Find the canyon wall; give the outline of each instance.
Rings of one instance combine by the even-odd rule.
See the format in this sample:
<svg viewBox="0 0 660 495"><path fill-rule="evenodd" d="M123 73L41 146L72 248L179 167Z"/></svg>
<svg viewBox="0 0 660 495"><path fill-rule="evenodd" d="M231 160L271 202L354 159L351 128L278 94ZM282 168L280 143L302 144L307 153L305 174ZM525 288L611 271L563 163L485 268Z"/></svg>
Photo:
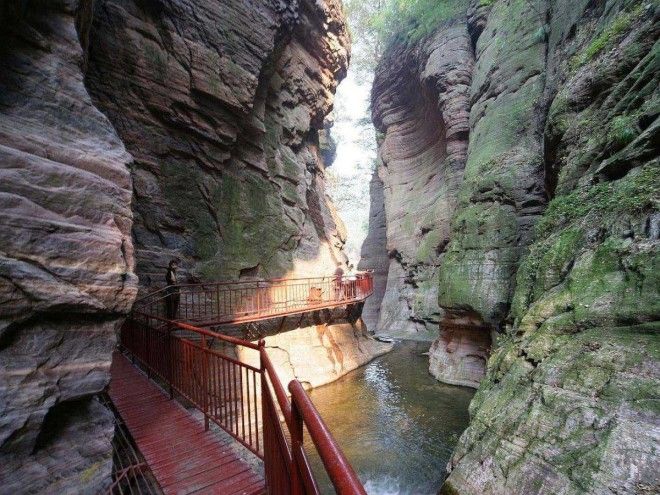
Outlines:
<svg viewBox="0 0 660 495"><path fill-rule="evenodd" d="M534 98L540 103L535 116L544 124L542 136L545 187L551 200L542 217L537 220L532 241L517 270L509 318L511 323L489 361L488 373L471 405L471 425L461 438L451 463L447 492L472 493L651 493L659 488L658 467L659 414L656 402L660 391L658 273L660 167L658 161L658 4L643 2L579 2L555 1L514 11L515 5L497 1L483 17L485 22L477 43L477 53L492 51L493 64L515 68L522 62L504 53L495 33L504 29L519 36L518 47L531 46L536 39L545 46L546 60L540 76L546 81ZM537 18L541 36L527 26ZM524 67L536 66L537 56L523 61Z"/></svg>
<svg viewBox="0 0 660 495"><path fill-rule="evenodd" d="M336 84L345 75L349 54L349 38L339 0L312 1L68 0L0 0L0 18L4 29L0 36L0 219L5 227L0 248L0 376L0 479L9 492L101 492L107 487L112 467L112 416L94 397L106 388L116 333L138 292L164 286L165 268L172 257L181 259L179 281L326 275L347 262L343 252L345 231L325 193L324 170L332 156L326 116L331 111ZM323 375L330 381L386 349L365 335L358 314L349 320L310 321L307 327L276 336L278 347L299 349L308 344L324 356ZM303 379L314 374L310 369L292 372Z"/></svg>
<svg viewBox="0 0 660 495"><path fill-rule="evenodd" d="M163 286L167 263L173 258L180 259L179 282L334 275L338 263L346 268L345 229L325 191L324 171L334 157L328 119L338 82L345 76L349 55L349 39L340 1L264 2L115 1L95 2L88 44L86 83L96 103L108 116L134 159L132 167L136 270L143 290ZM388 349L359 332L357 341L352 326L326 320L327 335L336 337L319 355L318 364L294 373L302 382L323 383L348 372L353 366L333 367L335 352L354 356L354 365L361 365ZM277 338L277 346L301 355L314 350L318 326L301 319L297 326L289 325L295 318L282 322L286 327ZM283 379L290 377L288 360L280 361Z"/></svg>
<svg viewBox="0 0 660 495"><path fill-rule="evenodd" d="M97 104L109 117L134 159L132 170L134 196L136 268L142 287L163 286L167 264L171 258L180 258L180 281L231 280L246 277L308 276L334 273L337 263L346 263L342 250L346 235L325 193L319 133L324 132L326 115L330 112L337 83L346 73L349 51L349 40L339 0L290 2L272 1L193 2L189 1L125 1L96 1L89 37L87 84Z"/></svg>
<svg viewBox="0 0 660 495"><path fill-rule="evenodd" d="M372 296L365 301L362 317L370 332L375 333L378 328L381 310L381 305L387 286L387 277L389 269L389 259L387 249L387 222L384 201L384 185L376 170L372 175L370 183L370 206L367 235L361 247L361 257L357 269L371 271L373 276L374 292Z"/></svg>
<svg viewBox="0 0 660 495"><path fill-rule="evenodd" d="M52 2L34 9L30 2L0 2L0 169L0 375L0 490L4 493L101 493L109 487L112 464L111 444L114 428L112 414L94 398L108 384L110 363L118 329L137 292L131 232L131 178L127 166L132 160L108 119L94 105L84 85L82 68L84 57L76 27L76 2Z"/></svg>
<svg viewBox="0 0 660 495"><path fill-rule="evenodd" d="M387 278L375 332L390 336L431 340L436 337L442 312L437 302L438 294L437 273L440 259L450 238L450 220L457 203L457 190L463 174L467 152L469 91L473 60L469 36L465 22L450 22L423 43L411 46L399 45L390 48L377 68L372 95L373 120L380 134L378 176L382 184L383 196L372 188L373 211L383 210L386 221ZM368 259L382 260L382 254L373 253L370 244L364 243L363 256ZM379 222L370 222L369 241L378 237ZM383 266L384 261L376 261L374 268Z"/></svg>
<svg viewBox="0 0 660 495"><path fill-rule="evenodd" d="M660 414L655 403L660 393L658 246L660 242L658 131L658 36L660 8L657 2L614 0L570 2L566 0L474 0L462 18L447 21L422 41L395 48L385 55L374 89L374 101L390 103L400 69L396 50L420 53L429 42L463 23L475 61L468 78L469 136L462 174L452 185L454 197L446 241L435 262L435 285L442 318L440 335L431 348L431 372L446 383L478 384L480 366L485 376L470 407L471 422L455 450L442 494L521 494L653 493L660 487L657 471ZM405 240L395 238L401 226L387 211L387 251L397 259L399 245L423 246L413 230ZM375 124L386 136L397 136L395 121L383 120L375 107ZM400 168L413 176L423 154L415 153L401 160ZM400 98L403 115L420 107L418 94ZM405 181L411 198L429 194L426 184ZM414 135L441 135L441 126L427 117L429 128ZM388 171L382 171L386 191L398 183ZM411 73L408 84L417 85L418 76ZM386 149L382 148L384 167L388 165ZM410 305L403 301L404 317ZM416 208L407 211L418 219Z"/></svg>

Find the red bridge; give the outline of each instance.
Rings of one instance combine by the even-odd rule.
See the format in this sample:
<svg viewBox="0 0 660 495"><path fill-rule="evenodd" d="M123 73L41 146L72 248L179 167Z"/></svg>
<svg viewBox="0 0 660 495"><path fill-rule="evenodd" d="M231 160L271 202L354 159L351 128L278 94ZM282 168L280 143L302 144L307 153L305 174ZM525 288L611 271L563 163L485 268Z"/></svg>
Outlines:
<svg viewBox="0 0 660 495"><path fill-rule="evenodd" d="M362 273L355 276L181 285L162 289L139 300L121 331L120 343L124 354L117 353L113 361L110 396L143 459L116 474L112 491L118 493L142 492L145 484L131 482L127 473L148 468L156 481L153 492L167 493L271 494L275 495L320 493L303 441L305 429L337 494L366 494L364 488L300 383L295 380L288 384L288 394L277 375L262 341L254 343L211 331L203 327L245 323L363 302L374 291L371 273ZM251 349L260 355L258 368L214 348L217 342ZM233 444L239 444L260 460L264 471L253 469ZM143 368L145 374L130 364L128 357ZM223 431L224 437L210 429L214 425Z"/></svg>

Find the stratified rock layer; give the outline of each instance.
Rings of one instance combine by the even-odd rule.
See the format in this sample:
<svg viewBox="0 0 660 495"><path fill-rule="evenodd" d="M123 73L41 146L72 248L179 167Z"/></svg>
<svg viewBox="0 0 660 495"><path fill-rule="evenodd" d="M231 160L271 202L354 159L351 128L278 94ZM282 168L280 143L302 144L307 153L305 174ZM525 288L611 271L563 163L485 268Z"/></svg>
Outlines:
<svg viewBox="0 0 660 495"><path fill-rule="evenodd" d="M0 482L2 493L101 493L109 486L112 463L110 443L113 431L112 414L91 397L105 388L109 379L109 366L119 324L135 298L137 281L133 271L133 251L131 237L131 181L127 165L131 159L109 121L94 107L83 83L83 55L75 22L77 2L54 2L37 10L25 2L0 2L0 148L0 223L3 229L0 244Z"/></svg>
<svg viewBox="0 0 660 495"><path fill-rule="evenodd" d="M372 272L374 287L374 294L365 301L362 316L364 322L371 333L375 333L380 319L381 305L387 285L387 277L390 263L387 251L387 222L384 204L384 184L375 170L370 183L370 205L368 233L361 248L361 257L358 266L358 270L367 270Z"/></svg>
<svg viewBox="0 0 660 495"><path fill-rule="evenodd" d="M475 325L459 325L444 323L440 327L439 336L433 343L429 351L429 371L439 381L450 384L477 388L484 376L486 363L491 352L491 337L489 329Z"/></svg>
<svg viewBox="0 0 660 495"><path fill-rule="evenodd" d="M308 276L333 273L337 263L346 263L342 250L345 234L325 193L319 135L332 105L335 87L345 73L348 59L348 36L339 0L287 2L271 1L104 1L95 1L94 20L90 34L89 65L86 81L99 107L107 113L135 160L133 172L137 271L142 286L162 286L167 264L172 257L181 258L181 280L230 280L246 277Z"/></svg>
<svg viewBox="0 0 660 495"><path fill-rule="evenodd" d="M386 225L387 252L390 259L386 287L383 297L376 332L393 336L432 340L437 334L437 326L442 314L437 302L437 271L440 257L449 241L451 215L456 206L457 192L463 173L467 150L469 90L473 59L469 36L465 23L450 22L418 47L397 46L390 49L376 71L373 93L373 116L376 127L383 135L379 148L380 163L378 174L383 184ZM378 237L379 223L372 224L368 241ZM380 256L365 245L366 256L379 260ZM379 210L380 195L373 193L374 209Z"/></svg>
<svg viewBox="0 0 660 495"><path fill-rule="evenodd" d="M600 2L557 0L474 0L464 21L476 59L469 80L469 142L463 176L451 187L456 189L447 244L436 260L438 300L443 312L441 334L431 348L431 372L448 383L476 384L491 330L495 337L485 377L470 407L472 419L453 456L442 494L570 494L653 493L659 490L658 464L660 373L658 249L660 242L658 131L659 90L658 2L611 0ZM381 125L378 109L397 100L403 114L419 108L419 95L392 96L401 72L397 59L385 57L374 87L375 124L386 133L384 144L395 129ZM412 154L398 164L400 170L416 171L422 155ZM387 210L388 243L401 228ZM410 196L429 194L425 186L410 182ZM400 268L390 266L389 279L405 275ZM425 41L400 53L420 53ZM439 25L433 39L455 24ZM415 74L407 75L408 85L418 84ZM409 306L404 300L398 311L405 316ZM442 131L425 128L426 136ZM440 124L427 118L429 128ZM412 206L407 213L420 216ZM480 326L484 333L469 333Z"/></svg>
<svg viewBox="0 0 660 495"><path fill-rule="evenodd" d="M459 190L459 205L453 218L451 240L439 271L439 301L441 306L453 315L476 315L487 324L500 326L509 309L518 259L522 250L530 241L531 228L546 203L543 178L542 132L543 118L542 97L544 85L545 43L539 18L542 14L534 2L518 1L509 3L504 2L492 10L475 49L476 60L470 93L470 138L464 177Z"/></svg>
<svg viewBox="0 0 660 495"><path fill-rule="evenodd" d="M547 56L541 75L545 80L541 102L546 102L532 115L546 124L543 136L546 189L552 200L535 228L531 244L518 269L510 316L513 326L502 338L488 364L488 373L470 407L472 419L452 459L445 493L558 494L653 493L660 487L657 446L660 436L657 399L660 395L658 229L660 179L658 157L658 6L645 2L607 1L602 3L555 1L542 4L541 35ZM507 31L514 48L528 46L536 37L529 27L540 11L516 14L509 2L496 2L487 16L476 50L487 54L491 46L503 46L490 33ZM523 67L536 67L536 57L508 62L497 52L488 57L499 66ZM494 315L486 297L479 306ZM527 41L515 37L527 31Z"/></svg>

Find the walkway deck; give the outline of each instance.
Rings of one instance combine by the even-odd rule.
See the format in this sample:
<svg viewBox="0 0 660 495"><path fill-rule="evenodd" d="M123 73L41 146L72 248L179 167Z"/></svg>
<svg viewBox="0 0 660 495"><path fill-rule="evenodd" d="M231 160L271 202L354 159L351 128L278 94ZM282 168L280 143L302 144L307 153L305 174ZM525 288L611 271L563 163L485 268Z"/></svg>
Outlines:
<svg viewBox="0 0 660 495"><path fill-rule="evenodd" d="M373 274L365 272L349 277L326 277L291 279L272 279L268 280L185 284L177 285L158 290L142 298L135 303L134 312L163 320L175 320L204 327L248 323L283 317L354 304L362 302L373 293ZM168 300L171 306L168 311Z"/></svg>
<svg viewBox="0 0 660 495"><path fill-rule="evenodd" d="M265 493L265 483L261 476L254 473L248 464L237 456L230 440L224 442L213 433L204 429L203 422L197 420L179 403L171 399L141 372L122 354L116 352L113 357L109 395L116 407L164 493L181 495L192 494L255 495Z"/></svg>

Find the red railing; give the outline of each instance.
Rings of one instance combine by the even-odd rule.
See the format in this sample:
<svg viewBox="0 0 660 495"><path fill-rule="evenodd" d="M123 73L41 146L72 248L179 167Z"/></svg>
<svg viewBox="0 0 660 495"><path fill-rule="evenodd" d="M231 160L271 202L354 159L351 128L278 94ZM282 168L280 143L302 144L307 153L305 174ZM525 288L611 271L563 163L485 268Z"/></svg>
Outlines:
<svg viewBox="0 0 660 495"><path fill-rule="evenodd" d="M134 312L121 329L121 346L144 366L148 373L162 379L172 398L176 392L204 413L206 428L212 421L263 460L268 493L275 495L290 494L318 494L319 490L303 446L303 431L305 427L338 494L365 494L363 486L338 446L300 383L294 379L289 385L290 399L272 364L262 341L257 344L214 332L183 322L169 320L159 314L151 314L147 312L155 303L143 301L138 310ZM211 347L216 342L251 348L259 353L260 368L254 367ZM370 274L363 274L353 283L340 286L342 292L346 286L354 298L358 294L370 294L373 288ZM354 300L347 297L342 304ZM210 284L219 287L224 284Z"/></svg>
<svg viewBox="0 0 660 495"><path fill-rule="evenodd" d="M370 272L362 272L353 276L263 280L259 281L226 282L199 284L182 284L163 288L137 301L134 309L148 314L181 321L195 322L196 326L211 326L223 324L243 323L261 320L361 302L373 293L373 278ZM175 312L170 308L176 306Z"/></svg>

